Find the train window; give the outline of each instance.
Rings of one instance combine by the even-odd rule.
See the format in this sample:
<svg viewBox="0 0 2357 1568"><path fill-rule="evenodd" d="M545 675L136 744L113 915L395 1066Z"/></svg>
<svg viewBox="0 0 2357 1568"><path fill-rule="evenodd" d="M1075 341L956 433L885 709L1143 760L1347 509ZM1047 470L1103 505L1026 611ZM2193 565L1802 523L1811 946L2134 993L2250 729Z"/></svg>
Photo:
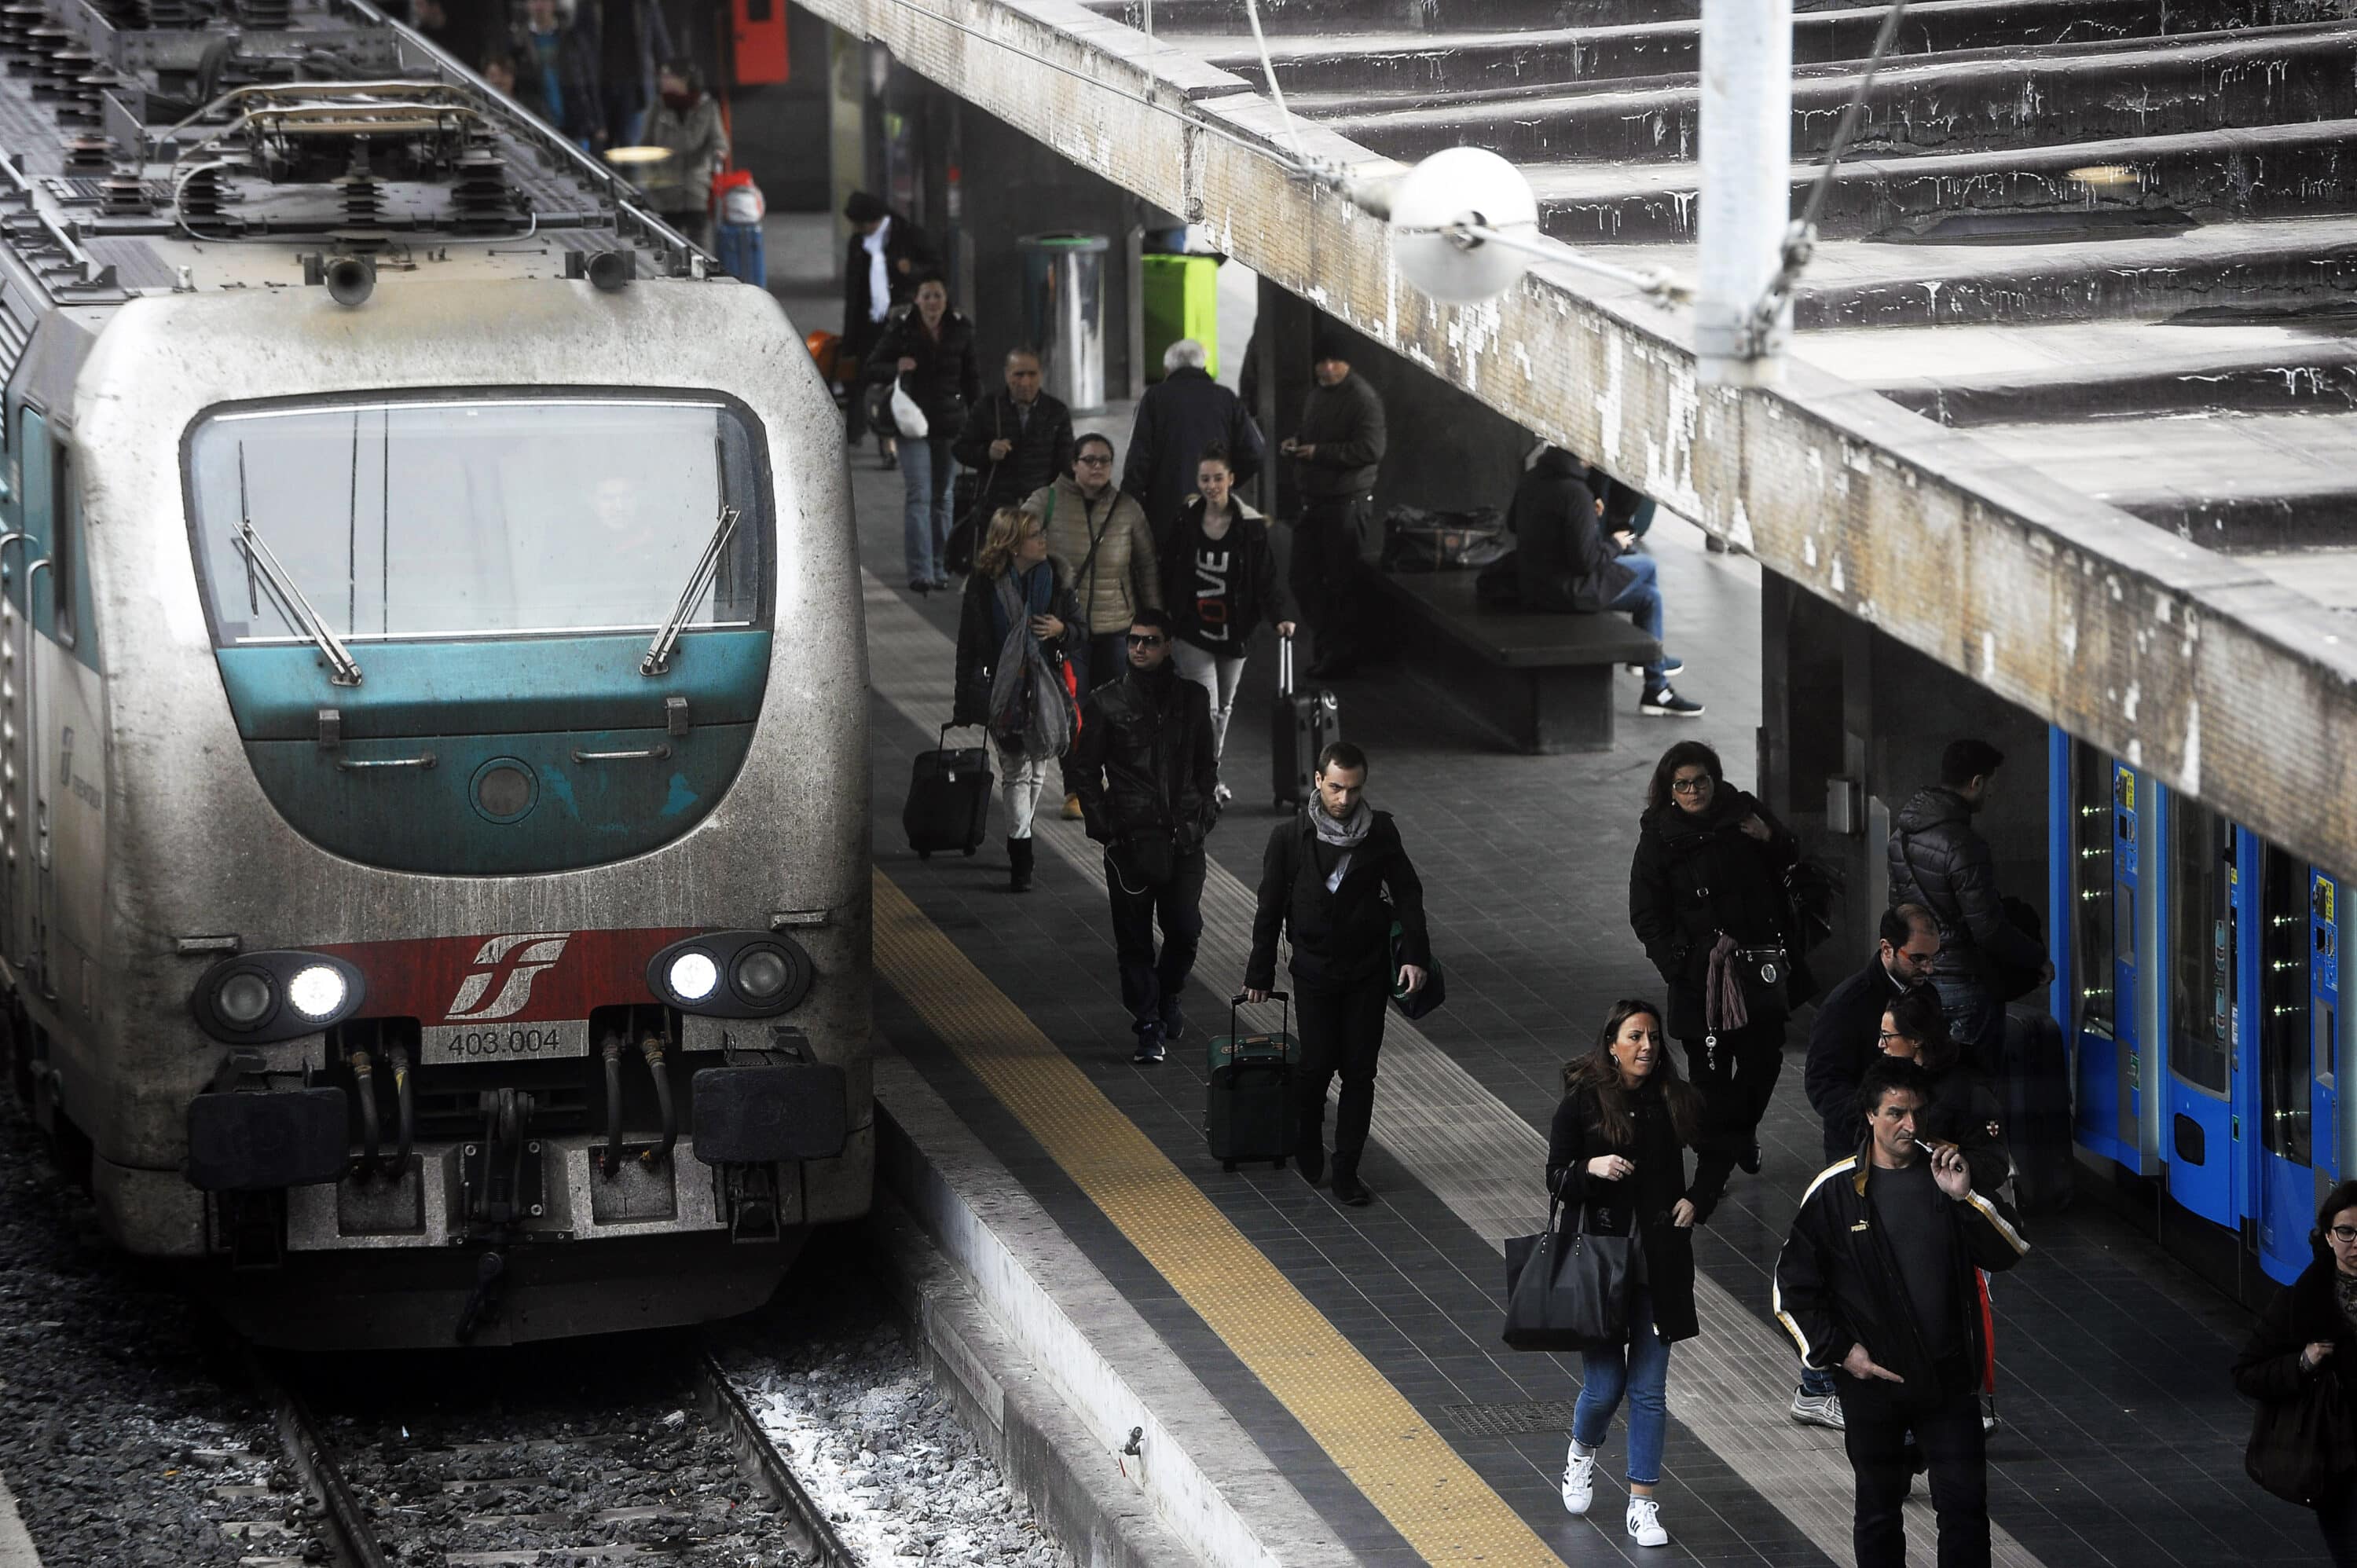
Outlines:
<svg viewBox="0 0 2357 1568"><path fill-rule="evenodd" d="M766 619L770 507L759 430L747 413L719 400L584 395L532 398L441 398L306 405L214 413L195 426L187 449L193 531L219 638L225 645L296 640L295 618L270 579L283 575L328 626L350 641L646 630L664 623L696 574L726 507L738 520L686 622L687 628L758 625ZM258 576L241 543L247 519L263 548Z"/></svg>
<svg viewBox="0 0 2357 1568"><path fill-rule="evenodd" d="M2075 945L2080 1027L2109 1034L2115 1026L2115 963L2120 934L2128 933L2132 944L2132 922L2123 925L2114 889L2113 774L2109 762L2082 743L2073 747L2072 878L2076 917Z"/></svg>
<svg viewBox="0 0 2357 1568"><path fill-rule="evenodd" d="M2308 867L2272 845L2264 852L2261 872L2260 998L2256 1047L2259 1051L2262 1135L2266 1149L2300 1165L2312 1163L2309 929Z"/></svg>
<svg viewBox="0 0 2357 1568"><path fill-rule="evenodd" d="M78 586L80 532L79 504L69 443L59 439L52 444L51 489L53 525L50 550L52 564L49 579L53 634L59 642L70 648L75 644L78 628L76 612Z"/></svg>
<svg viewBox="0 0 2357 1568"><path fill-rule="evenodd" d="M2180 796L2172 813L2169 918L2170 1050L2172 1069L2190 1085L2222 1097L2227 1092L2235 986L2228 838L2231 829L2217 814Z"/></svg>

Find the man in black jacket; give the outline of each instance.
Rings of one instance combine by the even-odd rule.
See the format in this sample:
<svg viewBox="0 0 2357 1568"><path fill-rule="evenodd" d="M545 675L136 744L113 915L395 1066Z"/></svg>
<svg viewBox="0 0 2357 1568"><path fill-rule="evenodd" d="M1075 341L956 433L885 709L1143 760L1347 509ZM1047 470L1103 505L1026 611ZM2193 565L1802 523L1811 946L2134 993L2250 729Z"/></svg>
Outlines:
<svg viewBox="0 0 2357 1568"><path fill-rule="evenodd" d="M1148 607L1135 611L1127 633L1128 671L1089 693L1068 777L1079 799L1088 838L1105 845L1105 873L1123 997L1137 1039L1134 1061L1158 1064L1185 1027L1178 999L1197 957L1202 926L1200 903L1206 873L1204 841L1216 822L1217 762L1207 696L1200 684L1179 679L1170 660L1171 621L1164 611ZM1157 918L1162 940L1158 956L1154 939Z"/></svg>
<svg viewBox="0 0 2357 1568"><path fill-rule="evenodd" d="M1653 557L1633 552L1634 533L1619 532L1608 540L1600 524L1601 505L1587 480L1590 473L1576 456L1558 446L1545 446L1517 489L1509 510L1508 524L1515 535L1521 605L1527 611L1588 614L1625 610L1637 627L1660 643L1664 632L1663 603ZM1641 711L1654 716L1694 717L1704 714L1704 705L1680 697L1669 684L1669 676L1684 670L1683 661L1665 654L1644 665Z"/></svg>
<svg viewBox="0 0 2357 1568"><path fill-rule="evenodd" d="M1270 836L1257 894L1253 947L1243 988L1248 1002L1265 1002L1275 984L1279 932L1290 937L1293 1004L1303 1056L1295 1083L1299 1169L1313 1185L1324 1173L1323 1120L1327 1087L1339 1070L1342 1081L1334 1133L1333 1190L1338 1201L1361 1207L1372 1197L1357 1174L1369 1132L1386 1004L1395 986L1405 995L1423 988L1431 961L1418 879L1390 814L1372 810L1362 798L1369 765L1361 748L1341 740L1326 746L1315 774L1316 794L1297 818L1278 824ZM1394 968L1394 921L1402 932Z"/></svg>
<svg viewBox="0 0 2357 1568"><path fill-rule="evenodd" d="M844 271L845 298L841 353L864 364L881 338L893 308L912 303L918 277L938 267L938 258L918 227L868 191L855 191L847 199L843 212L852 228ZM847 440L856 446L866 431L866 400L856 388L848 413Z"/></svg>
<svg viewBox="0 0 2357 1568"><path fill-rule="evenodd" d="M1912 1475L1906 1446L1910 1431L1929 1467L1942 1568L1983 1568L1991 1561L1985 1443L1977 1391L1986 1349L1975 1270L2009 1269L2028 1251L2010 1213L1997 1198L1973 1191L1970 1167L1952 1144L1928 1155L1915 1138L1916 1115L1930 1099L1926 1075L1910 1061L1877 1062L1861 1085L1858 1102L1868 1129L1859 1152L1822 1172L1805 1195L1776 1266L1771 1306L1809 1367L1838 1372L1846 1448L1857 1480L1853 1546L1857 1568L1900 1568L1906 1559L1902 1509Z"/></svg>
<svg viewBox="0 0 2357 1568"><path fill-rule="evenodd" d="M1995 1066L2001 1040L2006 996L1996 983L1996 970L2043 984L2052 981L2053 969L2037 938L2009 917L1996 886L1991 848L1971 822L1986 806L2004 754L1985 740L1967 738L1951 742L1943 754L1939 784L1920 790L1905 803L1895 819L1888 853L1890 899L1924 904L1941 925L1942 952L1931 980L1941 994L1952 1036L1965 1048L1967 1063L1986 1072Z"/></svg>
<svg viewBox="0 0 2357 1568"><path fill-rule="evenodd" d="M1867 964L1825 994L1811 1027L1804 1080L1808 1099L1822 1119L1825 1160L1836 1162L1858 1147L1866 1127L1857 1102L1858 1087L1872 1065L1881 1060L1880 1036L1883 1015L1900 994L1929 977L1942 950L1936 918L1921 905L1900 903L1882 915L1878 947ZM1795 1421L1840 1430L1843 1419L1832 1372L1803 1366L1788 1412Z"/></svg>
<svg viewBox="0 0 2357 1568"><path fill-rule="evenodd" d="M1290 575L1293 596L1315 638L1316 657L1307 671L1315 678L1349 674L1359 654L1355 620L1356 577L1372 512L1372 490L1387 443L1384 411L1379 395L1365 379L1352 374L1340 338L1321 333L1314 349L1313 381L1295 434L1286 439L1279 449L1297 462L1301 510L1294 533Z"/></svg>
<svg viewBox="0 0 2357 1568"><path fill-rule="evenodd" d="M1029 497L1071 469L1074 436L1069 407L1042 390L1042 365L1037 349L1017 346L1006 355L1004 390L974 403L952 447L956 462L981 474L976 494L977 543L991 514L1001 508L1018 508Z"/></svg>
<svg viewBox="0 0 2357 1568"><path fill-rule="evenodd" d="M1236 394L1214 381L1206 370L1207 352L1200 341L1182 338L1165 350L1165 379L1146 390L1138 404L1121 487L1142 503L1159 552L1166 551L1189 496L1195 492L1197 467L1206 448L1215 443L1223 446L1236 485L1247 484L1257 473L1265 450L1261 432Z"/></svg>

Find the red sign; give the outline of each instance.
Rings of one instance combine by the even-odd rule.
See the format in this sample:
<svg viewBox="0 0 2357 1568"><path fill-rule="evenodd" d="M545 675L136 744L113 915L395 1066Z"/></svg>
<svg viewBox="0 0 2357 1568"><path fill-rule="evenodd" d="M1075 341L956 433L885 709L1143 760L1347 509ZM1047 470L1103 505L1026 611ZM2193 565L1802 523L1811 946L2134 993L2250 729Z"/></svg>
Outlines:
<svg viewBox="0 0 2357 1568"><path fill-rule="evenodd" d="M652 929L542 930L323 946L311 949L352 961L365 976L366 994L359 1017L414 1017L430 1031L436 1026L584 1020L597 1006L656 1003L644 979L647 965L656 951L707 928Z"/></svg>

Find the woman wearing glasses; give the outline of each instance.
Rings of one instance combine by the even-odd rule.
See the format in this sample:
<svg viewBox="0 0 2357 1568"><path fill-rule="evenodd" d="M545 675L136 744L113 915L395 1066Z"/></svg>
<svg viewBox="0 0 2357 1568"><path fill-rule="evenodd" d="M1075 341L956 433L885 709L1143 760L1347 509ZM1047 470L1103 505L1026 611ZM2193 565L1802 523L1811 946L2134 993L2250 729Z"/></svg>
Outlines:
<svg viewBox="0 0 2357 1568"><path fill-rule="evenodd" d="M2245 1462L2251 1475L2268 1489L2313 1508L2335 1568L2357 1566L2357 1181L2343 1181L2323 1198L2310 1240L2314 1259L2291 1286L2278 1294L2233 1368L2237 1390L2259 1403L2258 1423Z"/></svg>
<svg viewBox="0 0 2357 1568"><path fill-rule="evenodd" d="M1101 684L1120 678L1126 667L1125 638L1136 611L1164 605L1152 532L1139 502L1114 487L1114 449L1109 438L1092 432L1075 440L1073 470L1030 496L1020 510L1042 521L1050 554L1070 564L1082 626L1066 645L1082 697ZM1064 818L1077 821L1082 816L1071 770L1066 767Z"/></svg>
<svg viewBox="0 0 2357 1568"><path fill-rule="evenodd" d="M1799 858L1795 840L1754 797L1725 784L1721 761L1711 746L1689 740L1669 747L1653 770L1631 872L1630 924L1667 986L1667 1032L1684 1047L1690 1080L1703 1092L1706 1111L1691 1195L1705 1211L1716 1205L1735 1166L1757 1175L1761 1162L1756 1133L1781 1070L1785 1019L1811 992L1794 941L1783 877Z"/></svg>

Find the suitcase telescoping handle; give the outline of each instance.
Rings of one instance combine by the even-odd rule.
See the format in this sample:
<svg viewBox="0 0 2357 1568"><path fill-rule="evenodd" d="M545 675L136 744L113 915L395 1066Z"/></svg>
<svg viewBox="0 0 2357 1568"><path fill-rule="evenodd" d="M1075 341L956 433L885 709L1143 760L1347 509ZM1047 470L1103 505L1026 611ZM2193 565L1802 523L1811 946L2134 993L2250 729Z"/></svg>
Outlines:
<svg viewBox="0 0 2357 1568"><path fill-rule="evenodd" d="M1272 991L1267 993L1266 1000L1280 1003L1280 1034L1289 1034L1289 992ZM1240 1036L1237 1021L1238 1009L1248 1003L1248 998L1241 992L1232 997L1231 1006L1230 1035L1232 1039Z"/></svg>
<svg viewBox="0 0 2357 1568"><path fill-rule="evenodd" d="M1280 634L1279 639L1277 694L1281 697L1290 696L1294 690L1294 670L1293 638Z"/></svg>

